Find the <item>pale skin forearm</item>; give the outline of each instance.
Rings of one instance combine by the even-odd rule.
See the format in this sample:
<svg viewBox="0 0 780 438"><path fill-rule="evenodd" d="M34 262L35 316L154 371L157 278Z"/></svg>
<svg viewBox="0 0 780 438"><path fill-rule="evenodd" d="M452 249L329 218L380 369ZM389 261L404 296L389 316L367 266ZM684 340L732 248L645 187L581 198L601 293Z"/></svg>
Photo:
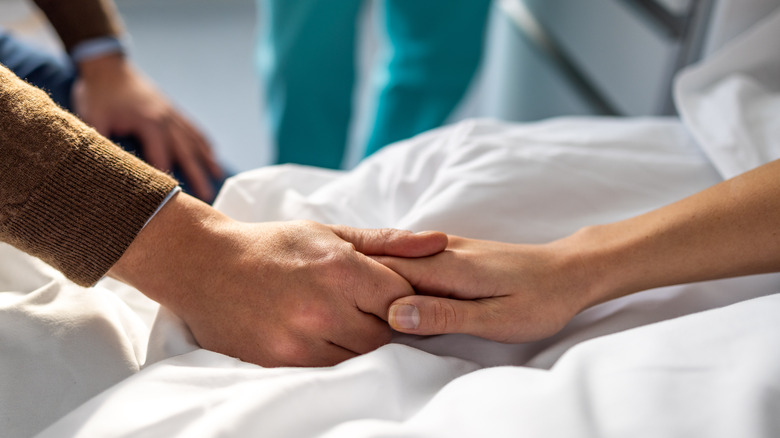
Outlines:
<svg viewBox="0 0 780 438"><path fill-rule="evenodd" d="M668 285L770 272L780 271L780 161L775 161L715 186L675 203L634 218L611 224L587 228L567 239L580 248L594 278L590 305L635 292Z"/></svg>
<svg viewBox="0 0 780 438"><path fill-rule="evenodd" d="M552 335L562 328L578 313L594 305L629 294L668 285L780 271L780 161L776 161L675 203L634 218L609 224L587 227L568 237L543 245L523 245L450 237L448 249L443 253L419 260L382 257L375 258L408 279L419 294L399 299L391 305L389 322L397 330L412 334L467 333L504 342L528 342Z"/></svg>

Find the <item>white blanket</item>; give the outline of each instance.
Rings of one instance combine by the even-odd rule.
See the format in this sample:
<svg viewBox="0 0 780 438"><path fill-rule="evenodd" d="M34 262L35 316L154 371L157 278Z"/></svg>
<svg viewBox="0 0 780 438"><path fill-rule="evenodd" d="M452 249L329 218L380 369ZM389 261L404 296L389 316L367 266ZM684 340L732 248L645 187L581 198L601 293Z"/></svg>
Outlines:
<svg viewBox="0 0 780 438"><path fill-rule="evenodd" d="M423 338L397 336L394 343L329 369L262 368L195 347L181 322L132 289L108 279L89 291L73 285L47 267L5 246L0 249L0 349L0 436L28 436L45 429L40 436L124 436L417 437L422 436L771 437L780 435L780 294L780 275L766 275L650 290L598 306L581 313L558 335L540 342L510 346L458 335ZM397 227L415 230L436 229L466 236L515 242L542 242L566 235L585 225L617 220L653 209L719 182L722 177L780 157L777 108L780 73L776 64L764 63L762 68L714 77L706 64L685 74L677 88L682 119L561 119L523 126L476 120L434 131L384 149L349 174L286 165L261 169L230 179L216 205L236 219L252 221L306 218L365 227ZM780 15L776 14L730 49L749 66L752 52L744 47L775 47L780 38ZM723 134L710 138L711 129L725 129L723 117L728 117L728 131L744 150L723 146ZM749 92L757 82L763 92ZM742 152L751 159L731 159ZM723 109L724 102L740 107Z"/></svg>

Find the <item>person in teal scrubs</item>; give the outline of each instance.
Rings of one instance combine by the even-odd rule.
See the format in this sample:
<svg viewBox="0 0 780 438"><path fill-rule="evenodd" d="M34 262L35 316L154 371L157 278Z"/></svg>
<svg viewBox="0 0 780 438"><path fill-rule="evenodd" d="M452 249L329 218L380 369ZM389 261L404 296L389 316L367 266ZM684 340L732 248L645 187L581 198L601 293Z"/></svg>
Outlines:
<svg viewBox="0 0 780 438"><path fill-rule="evenodd" d="M279 163L297 163L330 168L340 168L343 162L352 115L353 90L356 76L355 57L357 24L363 0L258 0L262 32L258 48L258 66L264 87L271 131L277 146ZM382 0L377 10L383 18L384 37L378 65L373 69L371 83L377 94L375 113L370 118L372 125L362 156L367 156L388 144L439 126L444 122L464 95L479 65L490 0Z"/></svg>

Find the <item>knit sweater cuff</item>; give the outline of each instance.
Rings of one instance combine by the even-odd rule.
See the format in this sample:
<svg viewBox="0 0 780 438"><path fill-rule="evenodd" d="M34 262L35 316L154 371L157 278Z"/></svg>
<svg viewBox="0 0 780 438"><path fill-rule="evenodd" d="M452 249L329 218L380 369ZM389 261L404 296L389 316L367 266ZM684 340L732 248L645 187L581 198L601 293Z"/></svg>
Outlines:
<svg viewBox="0 0 780 438"><path fill-rule="evenodd" d="M10 232L17 240L17 245L55 267L76 283L85 286L93 285L115 264L168 194L177 184L175 180L149 167L112 144L105 142L91 145L87 148L71 152L31 195L24 208L10 225Z"/></svg>
<svg viewBox="0 0 780 438"><path fill-rule="evenodd" d="M0 239L49 263L78 284L91 285L101 278L119 259L149 218L177 184L173 178L153 168L115 145L72 115L57 107L44 92L27 85L0 65Z"/></svg>

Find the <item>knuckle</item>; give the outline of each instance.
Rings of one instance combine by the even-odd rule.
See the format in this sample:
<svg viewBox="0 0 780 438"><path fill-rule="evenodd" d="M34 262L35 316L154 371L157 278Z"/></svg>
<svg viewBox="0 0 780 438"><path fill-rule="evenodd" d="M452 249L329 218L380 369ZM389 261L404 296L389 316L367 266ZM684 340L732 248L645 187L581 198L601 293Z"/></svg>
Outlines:
<svg viewBox="0 0 780 438"><path fill-rule="evenodd" d="M346 292L351 289L355 273L355 269L354 265L343 260L343 257L335 252L331 252L324 255L317 260L316 264L320 265L318 270L321 276L318 281L321 285L323 289L332 292Z"/></svg>
<svg viewBox="0 0 780 438"><path fill-rule="evenodd" d="M379 242L381 243L381 247L387 250L391 244L400 238L401 238L404 232L396 229L390 228L384 228L379 230L378 234L379 236Z"/></svg>
<svg viewBox="0 0 780 438"><path fill-rule="evenodd" d="M453 304L446 300L438 300L434 302L432 316L433 314L433 323L437 330L446 333L456 330L460 327L460 317Z"/></svg>
<svg viewBox="0 0 780 438"><path fill-rule="evenodd" d="M382 228L377 230L379 237L384 240L388 240L396 237L398 233L398 230L390 228Z"/></svg>

